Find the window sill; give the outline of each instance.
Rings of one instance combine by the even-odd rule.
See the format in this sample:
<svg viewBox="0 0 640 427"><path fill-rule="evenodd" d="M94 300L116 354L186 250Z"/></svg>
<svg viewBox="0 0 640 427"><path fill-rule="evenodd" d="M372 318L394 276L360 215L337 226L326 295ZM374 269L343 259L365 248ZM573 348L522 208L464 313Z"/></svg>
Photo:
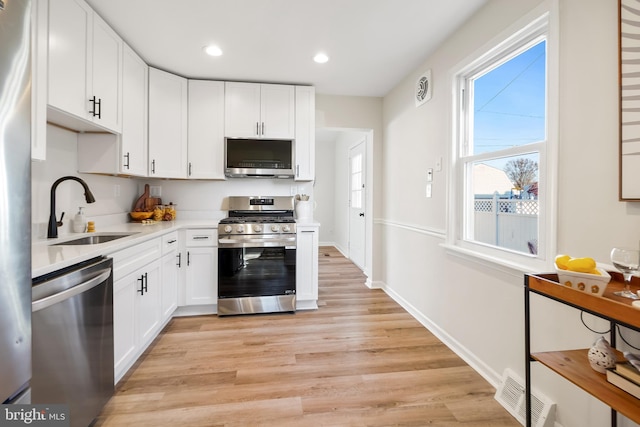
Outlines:
<svg viewBox="0 0 640 427"><path fill-rule="evenodd" d="M484 253L478 251L447 243L439 245L444 248L447 253L458 257L468 261L480 264L486 267L492 268L506 274L521 278L525 273L542 272L547 272L553 270L548 268L542 260L532 258L531 262L525 263L509 260Z"/></svg>

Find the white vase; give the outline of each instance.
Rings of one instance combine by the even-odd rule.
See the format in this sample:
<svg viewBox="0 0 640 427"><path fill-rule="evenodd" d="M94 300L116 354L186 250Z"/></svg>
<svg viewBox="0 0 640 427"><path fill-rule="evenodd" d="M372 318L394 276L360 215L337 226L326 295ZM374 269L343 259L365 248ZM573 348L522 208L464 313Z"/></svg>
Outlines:
<svg viewBox="0 0 640 427"><path fill-rule="evenodd" d="M606 373L606 369L615 367L616 361L616 357L608 341L601 336L588 351L588 359L592 368L598 372L602 373Z"/></svg>
<svg viewBox="0 0 640 427"><path fill-rule="evenodd" d="M311 222L313 218L313 206L311 201L304 201L300 200L296 202L295 211L297 220L301 222Z"/></svg>

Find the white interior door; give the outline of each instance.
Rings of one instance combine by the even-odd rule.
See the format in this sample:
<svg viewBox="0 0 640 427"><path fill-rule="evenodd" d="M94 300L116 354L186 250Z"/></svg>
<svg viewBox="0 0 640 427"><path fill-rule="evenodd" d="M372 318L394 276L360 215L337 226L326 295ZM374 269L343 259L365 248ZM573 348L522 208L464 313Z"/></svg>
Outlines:
<svg viewBox="0 0 640 427"><path fill-rule="evenodd" d="M365 266L365 243L366 238L365 225L366 204L365 177L365 142L363 141L350 149L349 154L349 254L349 258L359 267L364 270Z"/></svg>

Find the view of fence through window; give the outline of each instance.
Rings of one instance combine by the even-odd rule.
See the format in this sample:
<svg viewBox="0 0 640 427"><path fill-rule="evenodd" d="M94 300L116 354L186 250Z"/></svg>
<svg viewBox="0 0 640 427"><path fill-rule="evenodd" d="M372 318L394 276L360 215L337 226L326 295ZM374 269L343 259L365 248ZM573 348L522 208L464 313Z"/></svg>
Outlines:
<svg viewBox="0 0 640 427"><path fill-rule="evenodd" d="M537 254L538 235L539 197L538 189L539 179L540 151L546 139L546 42L542 40L505 61L503 57L468 78L470 110L470 132L467 151L465 158L467 181L471 187L466 192L473 200L468 225L467 238L474 241L529 254Z"/></svg>

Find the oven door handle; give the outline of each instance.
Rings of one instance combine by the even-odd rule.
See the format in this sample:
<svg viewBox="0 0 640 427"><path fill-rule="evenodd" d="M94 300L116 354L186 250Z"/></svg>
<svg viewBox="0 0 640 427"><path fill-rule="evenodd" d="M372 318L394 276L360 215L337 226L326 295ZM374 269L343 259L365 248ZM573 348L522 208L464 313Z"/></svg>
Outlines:
<svg viewBox="0 0 640 427"><path fill-rule="evenodd" d="M284 238L280 237L276 238L219 238L218 241L220 247L262 247L266 246L273 247L277 247L284 246L288 248L296 246L296 236Z"/></svg>

